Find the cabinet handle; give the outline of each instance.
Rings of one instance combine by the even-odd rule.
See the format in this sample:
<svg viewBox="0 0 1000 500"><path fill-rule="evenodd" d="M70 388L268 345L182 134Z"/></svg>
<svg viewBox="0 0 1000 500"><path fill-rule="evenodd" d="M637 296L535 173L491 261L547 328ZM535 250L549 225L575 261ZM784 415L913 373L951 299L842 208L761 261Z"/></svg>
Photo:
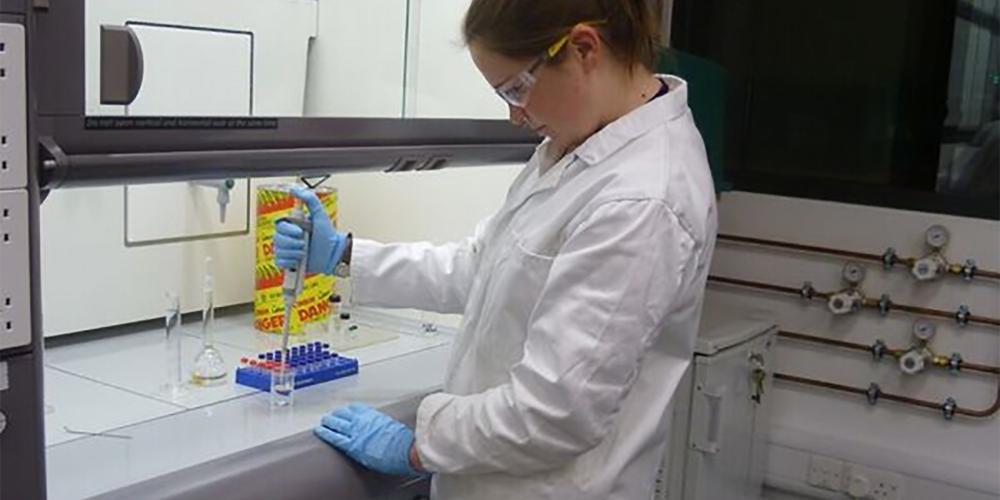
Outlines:
<svg viewBox="0 0 1000 500"><path fill-rule="evenodd" d="M717 454L721 449L721 443L723 430L722 413L724 397L726 390L725 385L711 390L707 389L700 391L705 398L707 404L708 416L706 427L706 434L703 440L695 440L694 448L708 454Z"/></svg>

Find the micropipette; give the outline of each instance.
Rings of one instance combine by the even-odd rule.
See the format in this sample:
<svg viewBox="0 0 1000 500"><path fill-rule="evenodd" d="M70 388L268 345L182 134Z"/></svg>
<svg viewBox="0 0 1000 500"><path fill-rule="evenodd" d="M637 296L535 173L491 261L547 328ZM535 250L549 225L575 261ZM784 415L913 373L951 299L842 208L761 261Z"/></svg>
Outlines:
<svg viewBox="0 0 1000 500"><path fill-rule="evenodd" d="M278 222L289 222L302 229L304 241L304 251L302 260L294 267L285 269L283 278L282 291L285 309L284 316L282 344L282 355L284 360L288 361L288 350L291 316L297 298L302 291L305 278L307 260L309 249L311 229L311 223L304 213L298 201L290 216L279 220Z"/></svg>

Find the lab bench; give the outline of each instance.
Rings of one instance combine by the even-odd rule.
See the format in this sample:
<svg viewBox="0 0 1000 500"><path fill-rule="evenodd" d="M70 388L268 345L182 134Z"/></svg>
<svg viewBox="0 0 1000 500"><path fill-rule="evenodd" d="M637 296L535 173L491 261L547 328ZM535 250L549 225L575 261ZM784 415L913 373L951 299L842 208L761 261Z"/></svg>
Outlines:
<svg viewBox="0 0 1000 500"><path fill-rule="evenodd" d="M340 498L413 498L427 492L427 482L381 476L361 469L312 435L311 430L325 413L353 402L368 403L411 423L422 396L440 389L454 330L440 325L432 336L423 332L420 322L377 310L355 308L351 312L360 334L378 331L395 333L399 337L345 353L361 362L359 375L296 390L292 407L271 408L268 394L233 384L234 371L240 359L274 347L276 336L254 332L249 313L222 316L216 320L215 344L231 368L226 384L209 387L190 387L179 398L161 390L167 376L163 329L155 328L49 348L46 352L46 448L48 497L54 500L89 498L210 498L214 500L265 497L288 499L333 496ZM181 337L185 374L201 344L194 327ZM323 339L323 333L307 335L303 340Z"/></svg>

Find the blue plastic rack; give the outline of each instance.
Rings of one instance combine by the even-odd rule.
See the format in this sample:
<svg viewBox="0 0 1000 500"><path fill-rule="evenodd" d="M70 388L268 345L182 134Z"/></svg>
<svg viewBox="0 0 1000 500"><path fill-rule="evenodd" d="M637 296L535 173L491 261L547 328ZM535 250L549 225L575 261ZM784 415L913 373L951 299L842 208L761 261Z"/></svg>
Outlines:
<svg viewBox="0 0 1000 500"><path fill-rule="evenodd" d="M357 374L360 368L357 359L341 356L329 350L330 345L318 341L289 347L290 368L295 371L295 389L301 388ZM241 367L236 370L236 383L266 392L270 391L271 373L281 367L282 354L280 350L259 353L256 359L246 357L241 359Z"/></svg>

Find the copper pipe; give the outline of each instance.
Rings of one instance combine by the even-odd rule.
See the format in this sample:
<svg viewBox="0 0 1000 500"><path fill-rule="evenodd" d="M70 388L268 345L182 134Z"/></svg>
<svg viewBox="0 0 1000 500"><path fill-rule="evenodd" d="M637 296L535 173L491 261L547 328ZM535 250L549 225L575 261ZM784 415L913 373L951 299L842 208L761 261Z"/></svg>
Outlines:
<svg viewBox="0 0 1000 500"><path fill-rule="evenodd" d="M778 292L803 297L800 289L778 285L748 280L737 279L710 275L707 280L712 282ZM936 309L926 308L902 304L892 303L891 310L897 310L911 313L948 319L955 319L957 313ZM969 323L976 323L991 326L1000 326L1000 319L989 317L971 315L967 318ZM827 292L813 291L811 297L826 300L834 293ZM865 299L864 305L868 307L877 307L878 299Z"/></svg>
<svg viewBox="0 0 1000 500"><path fill-rule="evenodd" d="M892 308L898 310L914 314L938 317L948 319L955 319L955 313L922 307L894 303ZM1000 326L1000 319L973 315L969 315L969 322L995 326Z"/></svg>
<svg viewBox="0 0 1000 500"><path fill-rule="evenodd" d="M781 330L776 334L780 337L807 342L824 344L849 349L865 352L869 352L872 350L867 346L861 344L822 337Z"/></svg>
<svg viewBox="0 0 1000 500"><path fill-rule="evenodd" d="M782 330L776 334L780 337L800 341L834 346L861 352L872 353L872 348L863 344L810 335ZM961 364L961 370L975 371L987 374L1000 375L1000 367L982 364L970 363L963 361ZM906 350L888 348L887 353L895 357L901 355Z"/></svg>
<svg viewBox="0 0 1000 500"><path fill-rule="evenodd" d="M774 373L774 379L781 380L807 385L860 395L867 396L867 389L820 380L780 373ZM937 403L883 392L878 396L885 399L936 410L941 406Z"/></svg>
<svg viewBox="0 0 1000 500"><path fill-rule="evenodd" d="M918 306L913 306L893 303L892 308L898 310L914 314L950 319L954 319L954 313L935 309L926 308ZM870 300L877 302L874 298Z"/></svg>
<svg viewBox="0 0 1000 500"><path fill-rule="evenodd" d="M976 275L996 280L1000 280L1000 272L991 271L985 270L977 270Z"/></svg>
<svg viewBox="0 0 1000 500"><path fill-rule="evenodd" d="M717 238L722 241L726 241L761 246L779 248L801 252L822 254L879 263L883 263L883 256L874 254L844 250L826 247L801 244L781 241L725 234L718 234ZM996 280L1000 280L1000 272L982 269L975 271L975 276ZM917 259L901 257L897 260L910 266ZM955 273L948 270L951 274Z"/></svg>
<svg viewBox="0 0 1000 500"><path fill-rule="evenodd" d="M986 409L978 410L972 410L959 408L955 411L960 414L972 417L981 418L989 417L995 415L1000 409L1000 382L998 382L997 391L997 395L992 405Z"/></svg>
<svg viewBox="0 0 1000 500"><path fill-rule="evenodd" d="M760 289L801 296L801 289L759 282L718 276L710 275L708 280L714 282L733 285ZM814 296L825 300L829 298L830 293L820 292L814 292Z"/></svg>
<svg viewBox="0 0 1000 500"><path fill-rule="evenodd" d="M867 389L826 381L781 373L774 373L774 379L781 380L811 386L824 388L863 396L867 397L868 393ZM997 395L992 405L985 409L977 410L956 406L955 413L961 415L978 418L990 417L1000 411L1000 381L997 383ZM879 398L924 408L936 410L941 410L943 406L939 403L883 392L879 392Z"/></svg>
<svg viewBox="0 0 1000 500"><path fill-rule="evenodd" d="M981 364L963 362L961 366L963 370L969 370L976 371L984 373L991 373L995 374L1000 375L1000 367Z"/></svg>
<svg viewBox="0 0 1000 500"><path fill-rule="evenodd" d="M718 234L717 239L724 241L728 241L747 244L780 248L809 253L814 253L823 254L859 260L864 260L881 263L883 258L879 255L808 245L749 237L724 234Z"/></svg>

